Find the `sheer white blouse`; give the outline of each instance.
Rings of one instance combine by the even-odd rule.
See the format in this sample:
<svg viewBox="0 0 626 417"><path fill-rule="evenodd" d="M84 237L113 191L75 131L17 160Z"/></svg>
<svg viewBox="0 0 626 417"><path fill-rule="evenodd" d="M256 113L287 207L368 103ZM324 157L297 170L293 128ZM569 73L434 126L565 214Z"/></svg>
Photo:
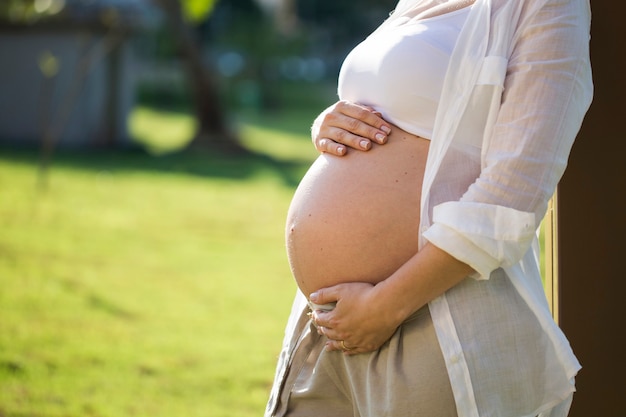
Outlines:
<svg viewBox="0 0 626 417"><path fill-rule="evenodd" d="M558 182L565 170L570 150L592 98L593 91L589 55L590 8L588 0L476 0L456 47L445 82L424 181L422 208L422 244L427 240L473 267L476 280L466 280L429 304L454 391L459 416L566 416L574 387L573 379L580 367L565 337L552 319L542 287L538 261L537 230ZM482 121L483 129L477 129L476 120Z"/></svg>
<svg viewBox="0 0 626 417"><path fill-rule="evenodd" d="M428 304L446 363L460 417L566 417L574 389L574 377L580 368L567 340L552 318L543 289L538 264L537 230L558 182L565 170L570 150L592 98L593 91L589 55L590 6L588 0L476 0L453 52L436 118L423 187L421 236L422 244L429 241L473 267L477 273ZM302 310L307 300L298 293L287 333ZM400 15L420 1L400 0L395 14Z"/></svg>

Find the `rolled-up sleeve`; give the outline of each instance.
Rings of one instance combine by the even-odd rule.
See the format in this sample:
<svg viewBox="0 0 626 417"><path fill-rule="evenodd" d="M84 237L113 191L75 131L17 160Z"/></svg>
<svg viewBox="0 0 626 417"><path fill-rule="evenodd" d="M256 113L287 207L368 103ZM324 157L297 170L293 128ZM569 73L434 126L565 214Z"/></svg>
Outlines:
<svg viewBox="0 0 626 417"><path fill-rule="evenodd" d="M557 184L564 172L570 151L592 98L593 91L589 58L589 37L590 15L588 8L581 7L585 2L562 0L549 0L543 7L520 24L520 30L515 36L507 68L501 104L494 123L482 145L480 174L458 201L451 201L434 206L431 225L424 233L424 238L475 269L477 278L487 279L494 269L516 263L528 250Z"/></svg>
<svg viewBox="0 0 626 417"><path fill-rule="evenodd" d="M534 214L495 205L469 202L448 202L436 206L433 213L433 226L425 232L425 237L436 246L445 250L456 258L468 264L476 271L475 278L487 279L491 272L500 266L510 266L517 262L524 254L535 234Z"/></svg>

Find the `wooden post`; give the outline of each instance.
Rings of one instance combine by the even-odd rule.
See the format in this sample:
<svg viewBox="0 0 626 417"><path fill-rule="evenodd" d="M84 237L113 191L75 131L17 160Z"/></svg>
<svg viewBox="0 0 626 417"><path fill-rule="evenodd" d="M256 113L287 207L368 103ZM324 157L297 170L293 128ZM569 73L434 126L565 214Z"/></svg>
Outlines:
<svg viewBox="0 0 626 417"><path fill-rule="evenodd" d="M557 289L559 323L568 337L583 367L577 378L577 388L570 417L626 417L626 358L626 211L626 39L624 27L626 3L603 0L592 0L593 15L591 52L595 89L594 100L572 152L568 168L557 192L557 224L558 228Z"/></svg>

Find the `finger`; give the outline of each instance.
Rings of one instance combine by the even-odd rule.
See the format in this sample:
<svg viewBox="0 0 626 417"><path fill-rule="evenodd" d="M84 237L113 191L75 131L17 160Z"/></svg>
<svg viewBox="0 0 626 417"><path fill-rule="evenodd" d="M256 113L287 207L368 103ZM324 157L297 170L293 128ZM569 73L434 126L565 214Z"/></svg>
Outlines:
<svg viewBox="0 0 626 417"><path fill-rule="evenodd" d="M364 107L370 111L375 115L381 118L382 120L382 113L374 109L373 107L369 106L362 106Z"/></svg>
<svg viewBox="0 0 626 417"><path fill-rule="evenodd" d="M316 142L316 149L321 152L332 154L337 156L341 156L345 155L347 150L345 146L332 140L327 138L323 138Z"/></svg>
<svg viewBox="0 0 626 417"><path fill-rule="evenodd" d="M313 321L320 332L322 334L326 336L330 336L329 335L328 331L333 329L333 325L331 319L328 315L326 311L322 310L315 310L312 314Z"/></svg>
<svg viewBox="0 0 626 417"><path fill-rule="evenodd" d="M362 346L354 347L350 347L350 350L345 350L341 345L341 341L331 340L329 339L325 344L324 350L329 351L340 351L349 356L373 352L380 348L372 345L368 347L360 347ZM348 343L347 346L351 346Z"/></svg>
<svg viewBox="0 0 626 417"><path fill-rule="evenodd" d="M386 142L387 137L391 132L391 125L384 120L381 113L369 106L364 106L347 102L338 102L336 108L340 114L347 116L348 125L347 128L352 132L369 139L377 143L382 144ZM351 124L355 125L353 130ZM329 113L330 117L334 113ZM359 121L361 124L354 122Z"/></svg>
<svg viewBox="0 0 626 417"><path fill-rule="evenodd" d="M361 349L356 347L352 347L344 341L345 346L350 348L345 348L341 341L333 340L328 340L325 345L325 351L341 351L347 355L353 355L367 352L367 350Z"/></svg>
<svg viewBox="0 0 626 417"><path fill-rule="evenodd" d="M329 131L323 135L336 141L357 149L362 149L367 150L370 146L369 141L383 145L387 140L388 133L385 131L371 124L373 122L342 114L328 114L329 121L326 126ZM377 120L383 120L370 113L366 112Z"/></svg>
<svg viewBox="0 0 626 417"><path fill-rule="evenodd" d="M355 120L355 119L345 121L344 127L330 127L328 130L328 136L332 138L335 142L343 144L353 148L366 151L372 148L372 142L366 135L369 133L363 131L368 129L358 128L358 126L367 126L362 123Z"/></svg>
<svg viewBox="0 0 626 417"><path fill-rule="evenodd" d="M340 322L336 318L334 313L319 310L315 311L313 316L319 330L321 328L321 333L329 339L337 341L346 340L352 340L354 336L353 332L343 329Z"/></svg>
<svg viewBox="0 0 626 417"><path fill-rule="evenodd" d="M343 350L347 352L350 351L356 350L356 346L352 347L344 342L346 341L344 340L340 340L342 341L339 341L340 346L342 349Z"/></svg>
<svg viewBox="0 0 626 417"><path fill-rule="evenodd" d="M341 348L340 342L333 340L328 340L325 345L325 350L328 351L343 351L342 346Z"/></svg>
<svg viewBox="0 0 626 417"><path fill-rule="evenodd" d="M336 154L338 151L342 156L347 151L346 147L366 151L370 149L372 141L371 140L356 133L350 131L348 125L349 121L344 121L344 123L337 123L344 125L340 127L328 124L319 132L319 138L321 139L315 141L315 146L318 151Z"/></svg>

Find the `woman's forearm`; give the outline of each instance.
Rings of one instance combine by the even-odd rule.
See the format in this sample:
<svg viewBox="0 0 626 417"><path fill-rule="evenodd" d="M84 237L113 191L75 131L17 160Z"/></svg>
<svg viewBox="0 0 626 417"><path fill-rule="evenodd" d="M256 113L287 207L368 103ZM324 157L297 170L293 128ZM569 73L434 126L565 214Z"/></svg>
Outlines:
<svg viewBox="0 0 626 417"><path fill-rule="evenodd" d="M423 306L460 282L466 277L475 271L465 263L458 260L432 244L427 243L424 247L388 278L376 285L377 299L380 303L381 311L386 311L393 316L391 320L399 325L409 316Z"/></svg>

